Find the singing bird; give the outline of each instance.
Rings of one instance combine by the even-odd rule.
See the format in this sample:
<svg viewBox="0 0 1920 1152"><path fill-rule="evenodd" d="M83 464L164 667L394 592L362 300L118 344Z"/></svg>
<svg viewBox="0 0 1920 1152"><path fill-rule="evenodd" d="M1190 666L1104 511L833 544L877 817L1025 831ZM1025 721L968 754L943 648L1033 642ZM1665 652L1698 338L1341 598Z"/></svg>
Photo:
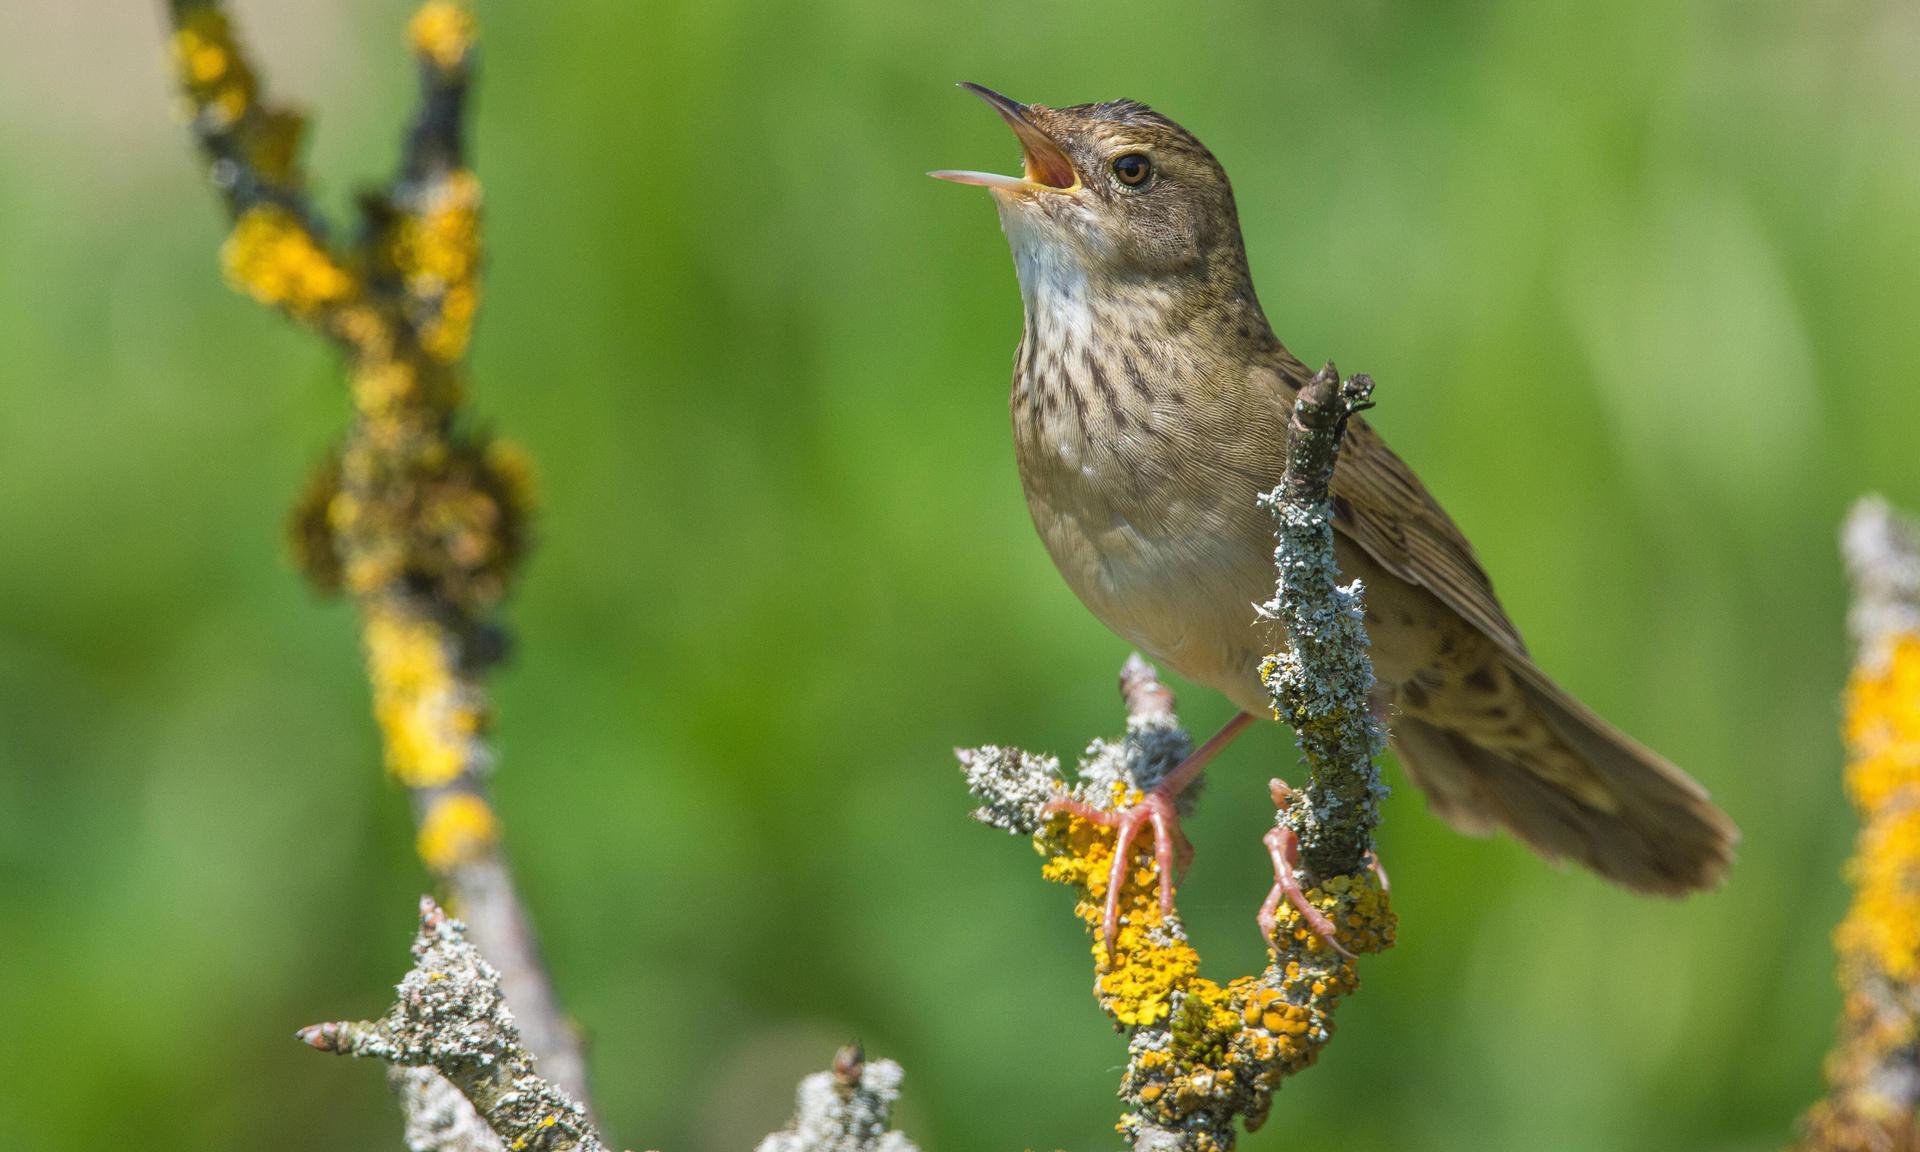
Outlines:
<svg viewBox="0 0 1920 1152"><path fill-rule="evenodd" d="M1024 153L1022 176L947 170L930 175L990 190L1013 256L1025 311L1009 402L1018 467L1032 519L1056 566L1083 603L1116 634L1186 678L1222 692L1242 712L1135 806L1111 817L1126 842L1151 827L1167 903L1174 855L1189 857L1173 800L1252 717L1272 714L1257 668L1284 639L1251 608L1273 592L1272 523L1255 498L1281 480L1294 395L1312 374L1276 337L1255 295L1228 176L1211 152L1176 122L1133 100L1064 107L1025 104L968 83L1012 128ZM1571 859L1634 891L1674 895L1715 885L1728 865L1737 830L1692 779L1603 720L1537 669L1464 536L1416 476L1362 419L1351 422L1332 484L1337 559L1346 577L1363 579L1374 666L1392 747L1437 814L1459 831L1482 835L1504 827L1547 860Z"/></svg>

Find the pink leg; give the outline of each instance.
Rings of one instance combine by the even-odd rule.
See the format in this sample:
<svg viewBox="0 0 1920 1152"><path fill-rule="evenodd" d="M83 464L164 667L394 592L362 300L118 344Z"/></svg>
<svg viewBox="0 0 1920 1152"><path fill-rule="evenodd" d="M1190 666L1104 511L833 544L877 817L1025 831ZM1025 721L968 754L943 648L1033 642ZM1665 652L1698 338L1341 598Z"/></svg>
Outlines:
<svg viewBox="0 0 1920 1152"><path fill-rule="evenodd" d="M1135 806L1110 812L1070 798L1051 801L1043 808L1044 813L1065 812L1101 826L1115 828L1117 835L1104 906L1103 943L1110 957L1117 939L1120 894L1130 868L1132 843L1144 826L1152 826L1155 841L1154 854L1159 886L1159 903L1163 915L1172 914L1175 867L1183 870L1192 858L1192 846L1181 830L1175 801L1212 759L1255 719L1241 712L1172 771Z"/></svg>
<svg viewBox="0 0 1920 1152"><path fill-rule="evenodd" d="M1177 797L1200 773L1211 759L1230 744L1255 719L1252 714L1241 712L1228 721L1218 732L1184 760L1157 786L1156 791L1166 791Z"/></svg>

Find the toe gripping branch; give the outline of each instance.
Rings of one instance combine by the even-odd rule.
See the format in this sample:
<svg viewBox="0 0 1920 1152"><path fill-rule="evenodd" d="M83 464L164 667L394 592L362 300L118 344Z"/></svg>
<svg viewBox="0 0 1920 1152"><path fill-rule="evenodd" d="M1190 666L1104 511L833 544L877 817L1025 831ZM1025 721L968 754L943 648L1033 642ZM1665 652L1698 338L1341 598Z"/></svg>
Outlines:
<svg viewBox="0 0 1920 1152"><path fill-rule="evenodd" d="M1131 715L1120 741L1095 740L1081 759L1072 785L1063 779L1057 759L993 745L958 752L971 791L982 802L975 819L1033 839L1046 878L1075 888L1077 914L1091 935L1096 999L1117 1027L1129 1035L1129 1058L1119 1092L1127 1107L1117 1127L1137 1147L1215 1152L1235 1147L1240 1120L1250 1132L1262 1123L1281 1080L1311 1064L1331 1035L1333 1009L1358 983L1355 954L1381 951L1392 943L1394 921L1382 879L1371 867L1318 882L1300 872L1296 852L1275 846L1277 884L1262 915L1270 950L1264 971L1223 984L1199 975L1200 962L1171 900L1161 903L1161 869L1151 835L1134 837L1114 881L1118 834L1111 814L1136 808L1164 772L1185 758L1190 744L1172 711L1172 700L1149 665L1135 656L1121 677ZM1118 914L1111 949L1102 936L1110 905ZM1269 846L1290 844L1291 832L1277 827Z"/></svg>

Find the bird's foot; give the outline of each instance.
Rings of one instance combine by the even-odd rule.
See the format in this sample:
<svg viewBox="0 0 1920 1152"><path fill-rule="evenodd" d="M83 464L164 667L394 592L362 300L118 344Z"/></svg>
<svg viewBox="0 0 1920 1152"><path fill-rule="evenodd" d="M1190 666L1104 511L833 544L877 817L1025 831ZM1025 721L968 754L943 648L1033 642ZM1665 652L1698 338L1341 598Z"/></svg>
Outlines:
<svg viewBox="0 0 1920 1152"><path fill-rule="evenodd" d="M1102 935L1106 955L1111 959L1118 936L1121 892L1131 867L1133 842L1144 827L1152 827L1159 903L1162 916L1171 915L1174 905L1175 868L1183 872L1191 861L1194 850L1181 829L1175 801L1179 792L1163 782L1132 806L1111 810L1098 808L1076 799L1062 798L1048 802L1042 811L1047 814L1064 812L1094 824L1116 830L1116 842L1105 895Z"/></svg>
<svg viewBox="0 0 1920 1152"><path fill-rule="evenodd" d="M1291 905L1310 929L1338 954L1348 959L1354 959L1354 955L1336 940L1336 925L1321 911L1311 903L1298 879L1299 857L1298 837L1292 828L1279 824L1262 837L1272 861L1275 882L1256 917L1263 941L1272 946L1280 902L1284 899ZM1270 781L1270 791L1276 808L1285 808L1293 791L1284 781L1276 778ZM1391 888L1387 874L1374 853L1369 852L1366 862L1378 879L1383 891Z"/></svg>

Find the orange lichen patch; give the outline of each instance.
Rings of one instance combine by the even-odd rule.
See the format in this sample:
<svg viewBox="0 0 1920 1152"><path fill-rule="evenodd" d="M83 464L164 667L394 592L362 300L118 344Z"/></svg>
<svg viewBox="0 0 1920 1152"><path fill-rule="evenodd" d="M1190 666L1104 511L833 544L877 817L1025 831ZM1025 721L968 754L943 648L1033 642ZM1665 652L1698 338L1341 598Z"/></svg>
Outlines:
<svg viewBox="0 0 1920 1152"><path fill-rule="evenodd" d="M452 664L453 644L440 625L374 604L367 611L364 632L377 721L383 735L388 770L403 785L414 788L442 786L456 780L477 756L475 740L488 719L476 693L463 683Z"/></svg>
<svg viewBox="0 0 1920 1152"><path fill-rule="evenodd" d="M1100 932L1116 837L1114 831L1074 816L1058 816L1039 842L1049 855L1042 874L1045 879L1072 885L1080 892L1075 911L1094 934L1092 949L1098 968L1096 992L1103 1009L1123 1026L1151 1025L1169 1015L1172 993L1197 974L1199 957L1180 935L1170 932L1158 904L1157 871L1151 857L1151 838L1141 838L1133 847L1138 865L1130 870L1121 900L1121 923L1111 959L1107 956ZM1134 795L1117 799L1131 803L1139 798Z"/></svg>
<svg viewBox="0 0 1920 1152"><path fill-rule="evenodd" d="M1249 1129L1259 1126L1281 1081L1311 1065L1333 1033L1332 1014L1340 999L1359 986L1356 966L1307 929L1297 913L1288 908L1275 935L1280 944L1270 968L1259 976L1238 979L1223 987L1210 980L1195 979L1179 993L1166 1048L1138 1055L1122 1088L1140 1107L1130 1119L1171 1127L1197 1112L1208 1111L1220 1121L1212 1126L1224 1130L1233 1116L1245 1117ZM1393 915L1371 872L1334 878L1308 892L1309 899L1332 919L1342 944L1357 953L1379 952L1392 944Z"/></svg>
<svg viewBox="0 0 1920 1152"><path fill-rule="evenodd" d="M233 37L231 24L224 12L207 5L181 14L169 44L177 73L196 114L218 130L234 125L253 105L258 93L258 81Z"/></svg>
<svg viewBox="0 0 1920 1152"><path fill-rule="evenodd" d="M1357 874L1335 876L1306 891L1308 902L1326 915L1336 928L1336 936L1341 946L1356 954L1381 952L1392 946L1397 923L1385 890L1380 887L1377 875L1369 869ZM1291 904L1283 901L1276 911L1274 946L1286 953L1312 957L1337 955L1330 945L1315 932Z"/></svg>
<svg viewBox="0 0 1920 1152"><path fill-rule="evenodd" d="M240 216L222 249L222 265L231 283L264 304L284 308L298 317L308 318L349 299L356 291L355 279L318 243L297 216L283 206L268 204L251 208Z"/></svg>
<svg viewBox="0 0 1920 1152"><path fill-rule="evenodd" d="M1854 890L1852 905L1835 934L1843 1008L1842 1037L1826 1064L1831 1091L1805 1116L1801 1148L1821 1152L1873 1152L1904 1144L1912 1130L1913 1106L1909 1089L1914 1045L1920 1037L1913 1005L1920 996L1920 835L1920 635L1898 635L1883 654L1858 666L1849 684L1844 729L1849 756L1845 787L1860 816L1861 830L1846 872Z"/></svg>
<svg viewBox="0 0 1920 1152"><path fill-rule="evenodd" d="M1872 668L1857 668L1848 686L1845 735L1851 757L1845 780L1850 798L1862 813L1877 810L1890 798L1920 783L1920 636L1906 635L1890 645L1885 659Z"/></svg>
<svg viewBox="0 0 1920 1152"><path fill-rule="evenodd" d="M1908 985L1920 980L1920 786L1920 635L1900 637L1877 666L1858 669L1849 684L1845 731L1851 761L1846 772L1847 790L1861 816L1862 828L1848 873L1856 891L1853 905L1836 933L1836 945L1844 961L1864 965L1884 978Z"/></svg>
<svg viewBox="0 0 1920 1152"><path fill-rule="evenodd" d="M416 844L420 858L429 869L437 874L446 875L490 850L499 840L499 821L485 798L468 792L452 792L435 797L421 818Z"/></svg>
<svg viewBox="0 0 1920 1152"><path fill-rule="evenodd" d="M436 67L444 71L460 68L471 51L477 36L477 24L465 5L447 0L432 0L418 10L409 25L408 37L413 50Z"/></svg>
<svg viewBox="0 0 1920 1152"><path fill-rule="evenodd" d="M1898 811L1884 814L1864 828L1847 873L1855 888L1854 904L1836 932L1836 947L1842 954L1860 958L1891 980L1910 985L1920 976L1920 808L1903 804Z"/></svg>
<svg viewBox="0 0 1920 1152"><path fill-rule="evenodd" d="M1266 972L1223 985L1198 975L1199 957L1176 922L1161 914L1150 837L1139 839L1120 901L1122 921L1111 958L1099 939L1115 838L1113 830L1069 814L1058 814L1036 836L1036 846L1046 858L1043 877L1076 887L1076 913L1094 936L1098 1002L1118 1024L1134 1031L1133 1054L1121 1092L1136 1109L1122 1118L1120 1131L1131 1138L1143 1123L1180 1128L1202 1142L1197 1147L1225 1150L1235 1116L1257 1127L1279 1082L1311 1064L1332 1034L1332 1010L1359 983L1355 963L1326 944L1291 906L1283 903L1276 917L1273 962ZM1396 922L1386 894L1371 871L1330 878L1307 891L1307 899L1333 922L1341 945L1356 954L1379 952L1392 945ZM1139 795L1116 788L1114 806L1136 802ZM1197 1128L1189 1121L1204 1112L1212 1122Z"/></svg>

